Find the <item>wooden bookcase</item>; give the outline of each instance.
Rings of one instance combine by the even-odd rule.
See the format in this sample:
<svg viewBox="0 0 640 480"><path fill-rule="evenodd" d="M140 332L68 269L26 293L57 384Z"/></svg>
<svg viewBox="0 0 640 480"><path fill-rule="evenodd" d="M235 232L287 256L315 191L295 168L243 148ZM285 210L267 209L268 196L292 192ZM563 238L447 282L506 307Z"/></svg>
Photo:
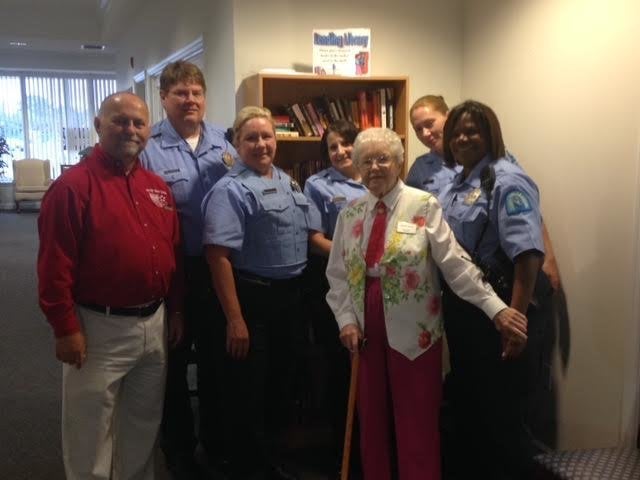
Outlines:
<svg viewBox="0 0 640 480"><path fill-rule="evenodd" d="M356 98L357 91L390 88L394 89L394 129L403 141L405 149L405 157L402 178L406 175L407 155L408 113L409 85L408 77L404 76L349 77L304 75L258 74L243 80L243 105L255 105L267 107L274 113L279 112L284 106L296 103L305 103L323 95L339 98ZM320 164L320 137L301 137L294 138L278 137L275 164L290 171L297 162L308 162L312 165ZM301 184L307 178L296 178Z"/></svg>

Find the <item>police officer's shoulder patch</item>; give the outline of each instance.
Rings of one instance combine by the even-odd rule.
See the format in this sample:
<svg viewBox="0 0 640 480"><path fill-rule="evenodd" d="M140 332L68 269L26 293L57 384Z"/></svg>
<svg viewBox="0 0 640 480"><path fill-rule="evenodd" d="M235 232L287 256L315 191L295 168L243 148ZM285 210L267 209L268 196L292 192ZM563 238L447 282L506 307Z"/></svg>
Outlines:
<svg viewBox="0 0 640 480"><path fill-rule="evenodd" d="M504 203L505 203L506 212L510 216L528 212L532 210L531 201L526 193L522 191L518 190L512 190L506 194Z"/></svg>

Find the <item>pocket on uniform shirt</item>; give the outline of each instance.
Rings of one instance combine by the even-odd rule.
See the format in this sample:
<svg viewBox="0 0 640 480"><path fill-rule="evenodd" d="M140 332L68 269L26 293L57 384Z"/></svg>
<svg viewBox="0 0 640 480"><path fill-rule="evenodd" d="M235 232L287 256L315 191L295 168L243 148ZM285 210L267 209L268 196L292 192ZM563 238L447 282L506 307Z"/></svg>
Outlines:
<svg viewBox="0 0 640 480"><path fill-rule="evenodd" d="M256 219L256 223L257 231L269 238L277 238L289 222L288 219L289 214L287 211L289 204L285 198L281 195L274 195L272 199L268 196L264 197L260 200L261 210Z"/></svg>
<svg viewBox="0 0 640 480"><path fill-rule="evenodd" d="M309 219L310 211L310 202L306 196L301 193L293 192L293 196L294 202L296 206L303 214L305 223L307 227L310 225L310 217Z"/></svg>
<svg viewBox="0 0 640 480"><path fill-rule="evenodd" d="M305 206L308 208L309 204L309 200L308 199L304 194L296 192L292 193L294 201L298 206Z"/></svg>
<svg viewBox="0 0 640 480"><path fill-rule="evenodd" d="M188 189L189 179L186 170L182 168L176 168L174 169L169 169L158 172L161 177L170 188L177 204L181 204L187 201L188 195Z"/></svg>
<svg viewBox="0 0 640 480"><path fill-rule="evenodd" d="M487 218L486 211L478 206L474 206L461 220L462 228L464 239L458 239L468 248L474 248L478 239L482 233L482 230Z"/></svg>

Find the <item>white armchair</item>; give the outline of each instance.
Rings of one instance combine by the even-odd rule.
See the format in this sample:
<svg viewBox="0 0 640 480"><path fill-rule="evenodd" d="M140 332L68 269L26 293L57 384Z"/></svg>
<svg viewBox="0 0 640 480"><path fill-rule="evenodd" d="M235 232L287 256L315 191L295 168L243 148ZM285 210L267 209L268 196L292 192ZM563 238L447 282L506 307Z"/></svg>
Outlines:
<svg viewBox="0 0 640 480"><path fill-rule="evenodd" d="M50 160L28 159L22 160L13 160L13 168L15 184L15 199L17 211L20 212L20 202L25 200L34 201L41 201L51 183Z"/></svg>

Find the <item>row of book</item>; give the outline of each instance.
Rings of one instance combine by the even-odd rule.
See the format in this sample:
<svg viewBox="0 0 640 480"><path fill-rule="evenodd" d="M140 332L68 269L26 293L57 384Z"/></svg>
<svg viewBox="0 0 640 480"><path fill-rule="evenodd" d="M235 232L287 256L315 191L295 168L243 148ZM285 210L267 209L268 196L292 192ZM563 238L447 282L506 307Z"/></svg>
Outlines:
<svg viewBox="0 0 640 480"><path fill-rule="evenodd" d="M308 177L330 166L328 160L318 157L308 160L310 161L299 162L289 167L281 167L287 174L298 182L301 187L303 187Z"/></svg>
<svg viewBox="0 0 640 480"><path fill-rule="evenodd" d="M357 91L354 98L343 97L335 98L324 95L307 102L296 103L276 108L274 118L277 136L304 136L308 137L321 136L330 123L340 119L347 120L353 123L361 130L371 127L381 127L395 129L395 97L393 87Z"/></svg>

